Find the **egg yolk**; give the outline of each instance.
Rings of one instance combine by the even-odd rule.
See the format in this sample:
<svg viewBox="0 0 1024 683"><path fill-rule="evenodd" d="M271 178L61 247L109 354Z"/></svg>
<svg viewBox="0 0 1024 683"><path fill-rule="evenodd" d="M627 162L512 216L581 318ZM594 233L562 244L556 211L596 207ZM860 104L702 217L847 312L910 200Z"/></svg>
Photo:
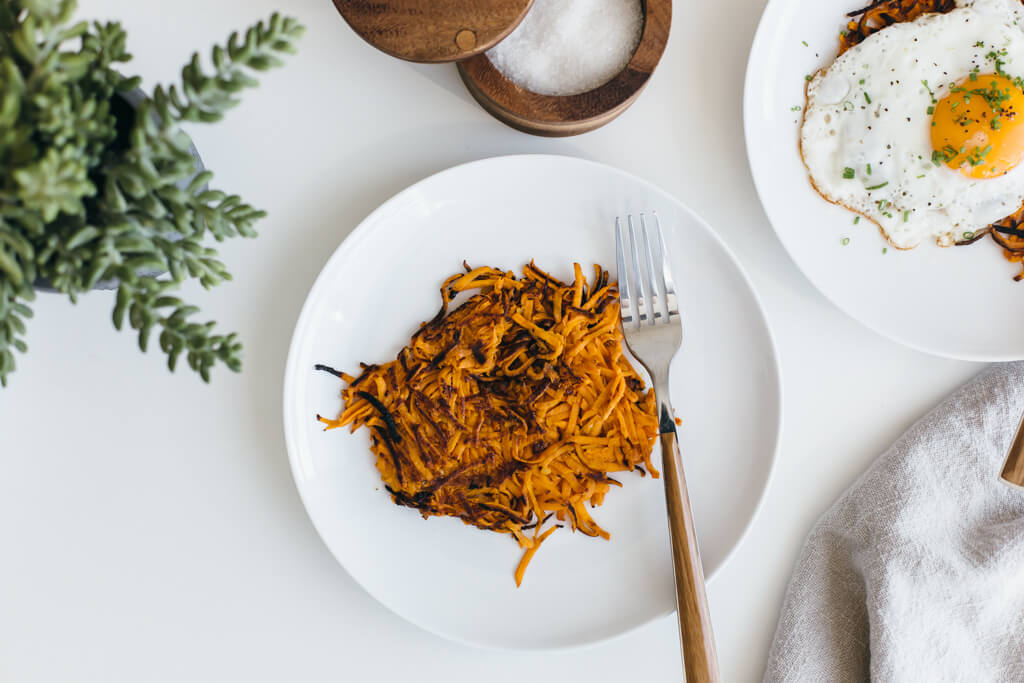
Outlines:
<svg viewBox="0 0 1024 683"><path fill-rule="evenodd" d="M943 163L969 177L983 179L1003 175L1021 162L1024 157L1024 92L1014 81L1002 74L972 74L970 77L951 87L948 95L933 103L931 138L933 149L933 163Z"/></svg>

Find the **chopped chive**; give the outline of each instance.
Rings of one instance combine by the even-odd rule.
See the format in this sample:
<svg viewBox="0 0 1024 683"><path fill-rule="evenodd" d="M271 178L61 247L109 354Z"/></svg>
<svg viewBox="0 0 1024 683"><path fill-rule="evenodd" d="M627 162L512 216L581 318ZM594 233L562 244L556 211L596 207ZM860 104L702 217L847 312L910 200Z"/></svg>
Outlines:
<svg viewBox="0 0 1024 683"><path fill-rule="evenodd" d="M871 175L872 172L871 165L869 162L866 166L866 171L867 175Z"/></svg>
<svg viewBox="0 0 1024 683"><path fill-rule="evenodd" d="M968 163L972 166L977 166L981 164L986 156L991 152L992 147L989 145L982 149L975 147L967 157Z"/></svg>
<svg viewBox="0 0 1024 683"><path fill-rule="evenodd" d="M921 174L917 176L918 179L926 177L925 176L925 174Z"/></svg>
<svg viewBox="0 0 1024 683"><path fill-rule="evenodd" d="M903 222L908 222L908 219L910 211L906 209L903 213Z"/></svg>
<svg viewBox="0 0 1024 683"><path fill-rule="evenodd" d="M927 109L927 114L929 115L933 115L934 113L934 106L929 106Z"/></svg>
<svg viewBox="0 0 1024 683"><path fill-rule="evenodd" d="M975 235L976 234L972 231L964 231L962 235L963 239L972 239Z"/></svg>
<svg viewBox="0 0 1024 683"><path fill-rule="evenodd" d="M852 102L848 101L844 101L843 103L843 107L844 111L851 111L855 108Z"/></svg>
<svg viewBox="0 0 1024 683"><path fill-rule="evenodd" d="M859 223L861 217L858 215L854 218L853 222L855 225Z"/></svg>
<svg viewBox="0 0 1024 683"><path fill-rule="evenodd" d="M882 252L884 254L886 254L888 250L887 247L883 247Z"/></svg>
<svg viewBox="0 0 1024 683"><path fill-rule="evenodd" d="M937 150L933 151L932 158L932 163L939 167L942 163L947 162L957 157L958 155L963 153L962 148L959 153L958 151L950 145L945 145L941 151Z"/></svg>
<svg viewBox="0 0 1024 683"><path fill-rule="evenodd" d="M882 188L888 185L888 181L887 181L880 184L872 186L866 187L866 190L871 191Z"/></svg>
<svg viewBox="0 0 1024 683"><path fill-rule="evenodd" d="M860 79L859 82L859 84L863 85L865 83L865 79Z"/></svg>
<svg viewBox="0 0 1024 683"><path fill-rule="evenodd" d="M805 41L801 41L803 45L803 46L807 47L808 45L809 44Z"/></svg>
<svg viewBox="0 0 1024 683"><path fill-rule="evenodd" d="M843 173L843 179L853 179L855 175L854 169L849 167L845 167Z"/></svg>
<svg viewBox="0 0 1024 683"><path fill-rule="evenodd" d="M794 105L790 110L796 112L794 111L799 111L801 110L801 106L799 105Z"/></svg>
<svg viewBox="0 0 1024 683"><path fill-rule="evenodd" d="M928 92L930 97L931 102L934 106L937 102L933 92L930 87L927 80L922 80L921 82L924 86Z"/></svg>
<svg viewBox="0 0 1024 683"><path fill-rule="evenodd" d="M871 99L869 95L865 92L864 95L865 101L866 99L867 104L871 104Z"/></svg>
<svg viewBox="0 0 1024 683"><path fill-rule="evenodd" d="M807 74L806 76L805 74L805 80L808 81L812 80L812 76L811 74Z"/></svg>
<svg viewBox="0 0 1024 683"><path fill-rule="evenodd" d="M850 238L846 237L844 237L841 242L844 246L849 244L850 242Z"/></svg>

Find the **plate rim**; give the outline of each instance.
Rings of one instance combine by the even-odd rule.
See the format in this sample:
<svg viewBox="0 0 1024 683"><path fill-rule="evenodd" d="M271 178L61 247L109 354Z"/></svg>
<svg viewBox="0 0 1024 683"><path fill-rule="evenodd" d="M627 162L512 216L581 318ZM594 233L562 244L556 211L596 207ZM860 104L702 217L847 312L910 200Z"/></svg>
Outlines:
<svg viewBox="0 0 1024 683"><path fill-rule="evenodd" d="M899 333L890 331L853 313L830 292L826 291L795 256L790 242L776 226L779 221L773 215L766 200L767 193L755 167L751 151L755 146L752 134L753 109L757 105L752 101L755 82L754 73L767 67L755 63L755 59L762 56L770 39L766 21L769 14L785 0L768 0L761 14L748 55L744 79L743 112L744 139L747 162L759 202L771 228L782 245L789 259L812 287L836 309L859 324L884 338L911 349L937 357L974 362L1006 362L1024 359L1024 348L1016 353L958 351L940 348L921 342L908 339ZM789 0L807 3L810 0Z"/></svg>
<svg viewBox="0 0 1024 683"><path fill-rule="evenodd" d="M528 647L470 640L458 634L422 623L373 591L351 572L329 544L308 503L303 484L299 481L295 430L289 408L298 376L297 369L300 336L309 322L314 299L333 263L359 243L379 216L404 197L426 183L473 166L498 165L513 160L523 160L541 163L567 163L594 166L628 179L670 199L707 233L733 264L749 291L765 330L775 387L774 400L777 410L774 426L775 437L763 482L753 509L737 538L720 562L706 577L706 584L710 584L733 559L750 534L755 522L761 515L768 493L775 481L784 427L784 394L782 365L774 332L760 295L738 257L711 225L673 194L648 180L608 164L569 155L533 153L490 156L454 165L422 177L386 199L364 217L338 245L321 268L306 295L291 336L283 377L282 408L285 447L291 475L306 514L317 535L334 560L359 588L394 615L424 631L453 642L484 650L514 652L560 652L583 649L622 638L654 622L667 617L677 610L671 608L617 632L583 641L546 647Z"/></svg>

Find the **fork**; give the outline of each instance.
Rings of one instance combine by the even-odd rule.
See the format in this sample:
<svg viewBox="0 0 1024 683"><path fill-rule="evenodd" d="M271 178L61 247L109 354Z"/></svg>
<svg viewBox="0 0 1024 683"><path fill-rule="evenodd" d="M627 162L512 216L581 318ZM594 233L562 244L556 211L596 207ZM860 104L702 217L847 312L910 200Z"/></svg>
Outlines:
<svg viewBox="0 0 1024 683"><path fill-rule="evenodd" d="M652 379L658 410L660 438L663 460L664 480L676 589L676 597L683 665L687 683L716 682L720 680L701 562L682 464L668 388L669 366L682 341L682 327L675 287L666 256L665 244L657 214L653 214L656 254L652 251L645 218L641 212L639 219L642 244L638 243L632 215L627 216L631 263L625 262L623 237L620 222L616 217L616 247L621 323L627 348L644 365ZM646 272L641 271L642 259Z"/></svg>

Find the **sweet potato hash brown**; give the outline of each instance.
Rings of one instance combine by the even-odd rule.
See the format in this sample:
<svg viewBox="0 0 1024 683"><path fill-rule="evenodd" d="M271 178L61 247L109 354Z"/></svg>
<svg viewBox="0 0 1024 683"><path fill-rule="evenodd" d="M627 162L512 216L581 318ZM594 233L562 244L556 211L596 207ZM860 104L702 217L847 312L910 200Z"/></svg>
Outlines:
<svg viewBox="0 0 1024 683"><path fill-rule="evenodd" d="M422 324L395 360L381 365L363 363L358 377L317 365L344 380L342 413L335 419L316 416L328 428L367 428L381 478L395 503L417 509L424 516L455 516L478 528L511 535L524 551L515 573L517 586L537 548L553 532L564 525L589 536L610 538L587 511L599 505L612 486L622 486L612 473L634 471L659 477L649 458L658 432L654 397L623 353L617 286L598 265L589 282L579 264L574 264L574 282L562 283L530 262L520 275L488 267L469 268L446 279L441 288L442 308L432 320ZM462 292L472 294L462 305L449 311L450 303Z"/></svg>

